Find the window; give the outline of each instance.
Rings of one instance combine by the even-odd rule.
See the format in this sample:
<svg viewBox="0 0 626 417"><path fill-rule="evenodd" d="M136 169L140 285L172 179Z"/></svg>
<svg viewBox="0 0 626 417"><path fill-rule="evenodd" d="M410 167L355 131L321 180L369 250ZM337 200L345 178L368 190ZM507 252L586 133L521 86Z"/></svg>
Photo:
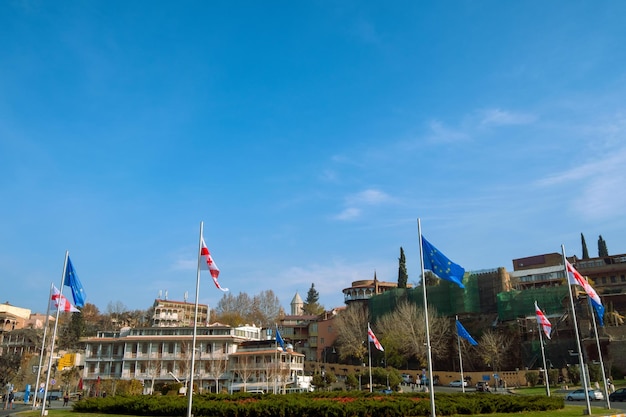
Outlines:
<svg viewBox="0 0 626 417"><path fill-rule="evenodd" d="M611 283L617 283L617 277L615 276L611 276L610 279Z"/></svg>

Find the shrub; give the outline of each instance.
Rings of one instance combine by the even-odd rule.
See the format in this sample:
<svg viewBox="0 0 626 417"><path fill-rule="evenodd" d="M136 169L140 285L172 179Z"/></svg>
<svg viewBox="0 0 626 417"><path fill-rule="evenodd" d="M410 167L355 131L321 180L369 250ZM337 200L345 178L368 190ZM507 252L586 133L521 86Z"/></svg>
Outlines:
<svg viewBox="0 0 626 417"><path fill-rule="evenodd" d="M531 388L537 385L539 378L539 376L538 372L534 371L527 371L525 374L526 381L530 384Z"/></svg>

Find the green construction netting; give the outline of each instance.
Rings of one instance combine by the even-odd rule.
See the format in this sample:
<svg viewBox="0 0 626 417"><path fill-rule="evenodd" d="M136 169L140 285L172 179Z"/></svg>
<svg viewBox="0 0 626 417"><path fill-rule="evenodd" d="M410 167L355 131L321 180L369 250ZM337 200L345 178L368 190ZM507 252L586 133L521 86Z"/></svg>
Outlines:
<svg viewBox="0 0 626 417"><path fill-rule="evenodd" d="M567 295L567 286L562 286L500 292L493 277L499 271L493 270L466 274L464 281L465 290L455 284L444 280L439 280L436 285L427 286L427 298L429 306L434 306L439 316L451 316L472 313L480 314L497 313L500 320L505 321L527 316L534 315L534 304L535 300L546 314L563 313L563 300ZM369 299L369 310L373 321L394 309L401 301L405 299L415 303L419 306L423 306L423 288L419 286L411 289L393 289Z"/></svg>
<svg viewBox="0 0 626 417"><path fill-rule="evenodd" d="M535 314L534 302L537 301L539 307L547 314L555 314L562 313L564 309L563 304L563 299L568 296L568 291L567 286L559 286L555 287L544 287L532 289L526 289L522 291L514 290L497 294L498 302L498 316L501 321L512 320L519 317L527 317Z"/></svg>

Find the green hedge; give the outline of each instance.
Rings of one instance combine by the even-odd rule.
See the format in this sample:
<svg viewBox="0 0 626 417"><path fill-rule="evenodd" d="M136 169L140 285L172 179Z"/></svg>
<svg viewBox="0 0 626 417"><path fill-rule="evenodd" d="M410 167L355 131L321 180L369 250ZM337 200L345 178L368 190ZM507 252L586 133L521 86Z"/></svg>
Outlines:
<svg viewBox="0 0 626 417"><path fill-rule="evenodd" d="M377 393L365 393L357 391L277 395L270 394L264 395L243 393L230 395L226 394L194 395L192 414L196 417L287 417L292 416L309 417L406 417L430 415L430 398L428 394L400 393L388 395ZM435 394L436 414L441 415L451 415L455 414L468 415L496 413L515 413L527 411L546 411L564 408L563 398L539 396L523 396L475 393ZM86 398L72 405L75 411L83 412L145 416L186 416L188 399L184 397L160 396L111 396L104 398Z"/></svg>

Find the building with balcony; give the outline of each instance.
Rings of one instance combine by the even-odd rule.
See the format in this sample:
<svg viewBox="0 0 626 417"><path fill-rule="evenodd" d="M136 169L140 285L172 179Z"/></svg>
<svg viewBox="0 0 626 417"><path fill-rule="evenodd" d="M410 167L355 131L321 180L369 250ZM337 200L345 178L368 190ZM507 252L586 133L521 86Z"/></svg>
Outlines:
<svg viewBox="0 0 626 417"><path fill-rule="evenodd" d="M342 290L344 297L344 303L349 304L352 302L365 302L372 297L383 293L389 290L397 288L397 282L386 282L377 280L376 274L375 272L373 280L361 280L352 282L352 286ZM412 284L407 284L407 288L412 288Z"/></svg>
<svg viewBox="0 0 626 417"><path fill-rule="evenodd" d="M229 356L229 367L231 379L229 392L248 391L259 391L277 393L283 393L298 390L308 390L310 386L310 380L304 376L304 363L305 355L294 351L291 344L287 344L284 350L273 340L244 342L240 345L238 350Z"/></svg>
<svg viewBox="0 0 626 417"><path fill-rule="evenodd" d="M95 389L96 382L103 379L143 380L145 394L153 392L155 383L166 383L178 380L187 383L190 379L193 327L151 327L149 328L126 329L114 332L101 332L95 337L89 337L81 340L85 344L83 382L86 390ZM219 391L223 384L231 379L227 365L229 356L237 351L238 346L244 342L262 340L262 329L254 326L232 327L218 323L207 326L198 327L196 337L196 350L194 366L194 384L200 392L208 390Z"/></svg>
<svg viewBox="0 0 626 417"><path fill-rule="evenodd" d="M154 312L151 321L152 327L166 327L193 326L195 314L195 303L191 303L184 301L173 301L165 299L155 299L153 306ZM209 309L207 304L198 304L197 326L206 326L209 321Z"/></svg>

